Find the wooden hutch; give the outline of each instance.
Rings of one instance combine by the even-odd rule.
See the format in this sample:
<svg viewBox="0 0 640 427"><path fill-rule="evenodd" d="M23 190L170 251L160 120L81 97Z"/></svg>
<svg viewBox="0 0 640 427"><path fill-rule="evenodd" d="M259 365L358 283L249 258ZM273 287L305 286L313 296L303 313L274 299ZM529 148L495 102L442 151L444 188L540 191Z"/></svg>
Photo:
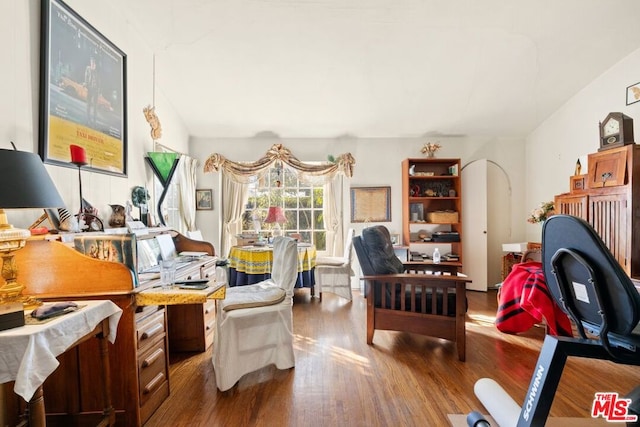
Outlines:
<svg viewBox="0 0 640 427"><path fill-rule="evenodd" d="M636 278L640 276L640 145L631 144L590 154L588 158L588 173L584 175L572 176L570 180L570 192L554 196L555 212L581 217L591 224L628 275Z"/></svg>
<svg viewBox="0 0 640 427"><path fill-rule="evenodd" d="M59 241L33 240L16 253L20 282L26 285L25 293L47 302L54 301L109 299L123 310L118 326L116 340L109 350L112 401L116 414L116 424L126 426L142 426L170 393L168 350L171 343L175 343L176 350L203 351L213 340L214 301L208 299L205 303L170 305L138 305L139 293L152 290L159 283L157 279L139 283L137 274L121 263L98 260L85 255ZM98 365L100 361L97 340L89 340L59 356L60 365L43 383L48 425L97 425L102 411L100 393L102 382ZM188 267L180 270L179 278L191 279L215 277L216 260L213 244L192 240L170 230L178 252L187 251L205 252L209 255L190 263ZM6 383L3 387L9 425L16 425L26 403L13 393L13 383Z"/></svg>

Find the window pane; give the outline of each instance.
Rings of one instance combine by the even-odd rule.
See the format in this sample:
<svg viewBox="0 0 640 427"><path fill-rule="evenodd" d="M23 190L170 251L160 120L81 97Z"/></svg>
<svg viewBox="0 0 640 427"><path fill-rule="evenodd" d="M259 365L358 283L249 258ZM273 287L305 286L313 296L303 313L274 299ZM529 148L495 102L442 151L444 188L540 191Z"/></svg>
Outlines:
<svg viewBox="0 0 640 427"><path fill-rule="evenodd" d="M313 207L322 209L323 205L323 187L318 187L320 188L314 188L313 191Z"/></svg>
<svg viewBox="0 0 640 427"><path fill-rule="evenodd" d="M323 231L316 231L314 234L314 243L316 247L317 250L326 250L326 233Z"/></svg>
<svg viewBox="0 0 640 427"><path fill-rule="evenodd" d="M284 191L284 207L287 209L297 209L298 207L298 196L297 192L295 188L286 188L288 189L282 191Z"/></svg>
<svg viewBox="0 0 640 427"><path fill-rule="evenodd" d="M299 208L310 208L311 206L311 190L309 189L301 189L298 193Z"/></svg>
<svg viewBox="0 0 640 427"><path fill-rule="evenodd" d="M302 230L312 229L312 214L310 210L300 210L298 211L299 217L299 228Z"/></svg>
<svg viewBox="0 0 640 427"><path fill-rule="evenodd" d="M324 230L324 221L323 212L320 210L316 210L313 212L314 216L314 229L323 230Z"/></svg>

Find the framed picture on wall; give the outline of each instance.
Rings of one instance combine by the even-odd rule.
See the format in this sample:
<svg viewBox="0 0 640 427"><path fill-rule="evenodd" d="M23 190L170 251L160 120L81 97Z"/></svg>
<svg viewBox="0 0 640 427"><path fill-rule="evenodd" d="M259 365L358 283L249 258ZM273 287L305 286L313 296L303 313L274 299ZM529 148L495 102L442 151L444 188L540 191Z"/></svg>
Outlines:
<svg viewBox="0 0 640 427"><path fill-rule="evenodd" d="M629 86L628 86L626 90L626 105L630 105L640 101L640 82L637 83Z"/></svg>
<svg viewBox="0 0 640 427"><path fill-rule="evenodd" d="M212 203L213 198L211 189L196 189L196 210L213 210L213 201Z"/></svg>
<svg viewBox="0 0 640 427"><path fill-rule="evenodd" d="M356 187L351 189L351 222L391 222L390 197L391 187Z"/></svg>
<svg viewBox="0 0 640 427"><path fill-rule="evenodd" d="M40 113L39 154L45 163L68 167L77 167L70 163L70 145L78 145L85 149L88 163L84 169L119 176L127 176L127 139L126 55L117 47L73 10L60 0L42 0L41 56L40 75Z"/></svg>

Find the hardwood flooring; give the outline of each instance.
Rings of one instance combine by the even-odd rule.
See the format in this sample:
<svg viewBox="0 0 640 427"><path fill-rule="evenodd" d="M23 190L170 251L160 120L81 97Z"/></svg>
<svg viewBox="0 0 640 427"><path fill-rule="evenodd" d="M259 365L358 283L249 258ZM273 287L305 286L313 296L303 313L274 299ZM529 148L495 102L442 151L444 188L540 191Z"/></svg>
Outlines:
<svg viewBox="0 0 640 427"><path fill-rule="evenodd" d="M473 393L474 384L480 377L494 378L519 404L523 401L544 336L542 327L517 336L500 333L493 324L496 311L496 292L468 292L469 308L467 315L467 361L458 361L454 344L443 340L397 332L375 331L373 346L367 346L365 336L366 314L364 298L356 291L352 303L326 292L322 302L310 296L308 290L297 290L293 307L296 365L294 369L282 371L269 367L245 376L232 390L222 393L217 390L211 360L211 350L198 354L175 354L171 356L170 376L171 394L145 426L449 426L447 414L461 414L484 409ZM551 411L552 416L589 418L595 391L618 391L622 396L640 384L640 368L587 359L570 358L564 371Z"/></svg>

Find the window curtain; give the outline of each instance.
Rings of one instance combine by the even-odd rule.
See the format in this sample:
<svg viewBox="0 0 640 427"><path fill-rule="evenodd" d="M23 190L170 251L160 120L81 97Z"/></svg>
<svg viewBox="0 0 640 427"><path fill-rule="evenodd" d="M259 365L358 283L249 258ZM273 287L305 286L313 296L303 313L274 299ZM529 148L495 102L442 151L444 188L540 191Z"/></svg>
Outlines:
<svg viewBox="0 0 640 427"><path fill-rule="evenodd" d="M355 160L349 152L341 155L333 162L328 162L320 164L315 164L305 163L297 159L290 151L281 144L274 144L267 152L265 156L254 162L247 163L230 161L220 154L216 153L211 155L206 161L204 167L205 172L223 171L228 174L233 179L239 182L247 183L251 177L258 176L262 173L266 172L272 164L279 161L284 163L296 170L301 179L310 179L313 177L324 177L325 180L330 180L337 174L341 174L348 177L352 177Z"/></svg>
<svg viewBox="0 0 640 427"><path fill-rule="evenodd" d="M197 160L183 154L180 158L178 163L176 172L179 178L178 182L180 194L180 210L181 224L187 229L179 230L183 234L188 231L195 231L196 227L196 200L195 196L196 190Z"/></svg>
<svg viewBox="0 0 640 427"><path fill-rule="evenodd" d="M242 232L242 215L246 204L248 200L248 188L242 183L235 180L227 173L223 173L221 178L222 184L222 209L223 223L221 239L221 254L228 254L230 249L233 245L234 237Z"/></svg>
<svg viewBox="0 0 640 427"><path fill-rule="evenodd" d="M241 231L242 224L241 217L244 207L248 200L248 195L244 188L251 178L266 173L273 163L280 162L284 163L296 171L300 179L307 180L324 180L325 189L329 189L329 197L325 197L325 203L330 206L324 208L327 249L334 253L341 250L344 246L343 228L341 215L342 195L342 178L336 185L335 177L340 176L352 177L355 160L349 152L339 156L333 161L319 164L315 163L304 163L298 159L282 144L275 144L266 152L265 156L254 162L236 162L226 159L223 155L216 153L209 156L204 165L204 172L222 171L223 199L228 191L232 192L224 206L230 212L224 214L225 222L222 240L223 250L228 251L232 245L232 238ZM243 188L243 192L229 183L225 184L225 180L235 182Z"/></svg>
<svg viewBox="0 0 640 427"><path fill-rule="evenodd" d="M343 256L344 244L343 238L344 232L342 217L343 183L343 176L337 176L324 184L324 193L325 195L323 207L324 224L326 233L327 253L328 256Z"/></svg>

